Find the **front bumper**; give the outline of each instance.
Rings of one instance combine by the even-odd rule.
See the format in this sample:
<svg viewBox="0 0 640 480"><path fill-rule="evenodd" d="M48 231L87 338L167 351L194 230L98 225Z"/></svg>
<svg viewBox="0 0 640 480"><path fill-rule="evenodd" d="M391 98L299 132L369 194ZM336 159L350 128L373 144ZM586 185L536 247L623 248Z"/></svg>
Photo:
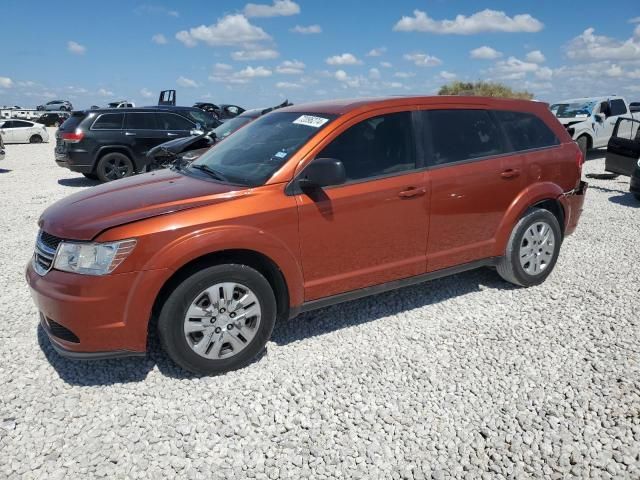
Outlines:
<svg viewBox="0 0 640 480"><path fill-rule="evenodd" d="M156 270L97 276L82 275L52 270L43 276L37 275L30 262L26 270L26 278L34 301L40 313L40 322L55 349L63 356L82 359L100 359L145 354L148 323L155 297L166 274L166 270Z"/></svg>
<svg viewBox="0 0 640 480"><path fill-rule="evenodd" d="M586 192L589 184L581 180L579 186L573 190L565 193L559 198L563 206L565 214L565 227L564 232L565 236L573 233L577 227L583 208Z"/></svg>

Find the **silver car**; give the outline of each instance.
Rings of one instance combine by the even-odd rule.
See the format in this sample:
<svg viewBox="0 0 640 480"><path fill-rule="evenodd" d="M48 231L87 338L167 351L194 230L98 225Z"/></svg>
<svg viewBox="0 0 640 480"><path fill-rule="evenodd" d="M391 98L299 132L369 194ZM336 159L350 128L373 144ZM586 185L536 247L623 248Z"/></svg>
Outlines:
<svg viewBox="0 0 640 480"><path fill-rule="evenodd" d="M74 108L70 101L62 100L54 100L42 105L37 106L37 110L42 111L70 111Z"/></svg>

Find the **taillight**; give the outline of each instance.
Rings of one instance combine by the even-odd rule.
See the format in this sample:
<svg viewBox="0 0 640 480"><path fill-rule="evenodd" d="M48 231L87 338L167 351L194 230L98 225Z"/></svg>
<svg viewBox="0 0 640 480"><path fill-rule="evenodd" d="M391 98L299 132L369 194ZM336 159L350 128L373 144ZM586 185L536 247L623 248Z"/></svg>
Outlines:
<svg viewBox="0 0 640 480"><path fill-rule="evenodd" d="M77 130L74 132L68 132L62 133L62 140L68 143L79 143L84 138L84 134L81 130Z"/></svg>

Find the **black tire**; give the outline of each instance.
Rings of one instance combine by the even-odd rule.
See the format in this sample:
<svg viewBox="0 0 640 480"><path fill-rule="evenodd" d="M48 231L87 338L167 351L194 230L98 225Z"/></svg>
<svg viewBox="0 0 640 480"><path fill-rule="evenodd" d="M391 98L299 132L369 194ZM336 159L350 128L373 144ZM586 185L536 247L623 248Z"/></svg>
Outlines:
<svg viewBox="0 0 640 480"><path fill-rule="evenodd" d="M277 315L277 308L274 293L269 283L262 274L250 267L238 264L223 264L202 269L185 278L168 297L161 310L158 320L158 332L163 349L176 364L193 373L206 375L222 373L240 368L251 362L264 348L271 335ZM260 318L253 337L238 353L226 358L210 359L200 355L193 350L184 332L185 317L190 305L207 289L222 282L233 282L245 286L250 289L257 299L261 312ZM219 347L223 349L226 344L222 341Z"/></svg>
<svg viewBox="0 0 640 480"><path fill-rule="evenodd" d="M634 196L636 200L640 201L640 193L633 193Z"/></svg>
<svg viewBox="0 0 640 480"><path fill-rule="evenodd" d="M101 182L108 182L133 175L135 172L134 166L132 160L125 154L118 152L111 152L113 153L108 153L101 157L96 168L96 175Z"/></svg>
<svg viewBox="0 0 640 480"><path fill-rule="evenodd" d="M37 144L42 143L43 140L41 136L39 135L33 135L32 137L31 135L29 142L33 144Z"/></svg>
<svg viewBox="0 0 640 480"><path fill-rule="evenodd" d="M97 181L98 180L98 176L96 174L92 173L83 173L83 176L88 179Z"/></svg>
<svg viewBox="0 0 640 480"><path fill-rule="evenodd" d="M579 137L576 141L583 155L583 157L586 161L586 156L588 148L588 138L584 135Z"/></svg>
<svg viewBox="0 0 640 480"><path fill-rule="evenodd" d="M543 283L553 270L557 260L562 242L562 233L557 219L550 211L543 209L535 208L529 210L518 222L514 228L509 239L504 257L502 257L497 265L497 271L504 280L513 284L524 287L534 286ZM520 260L521 248L542 249L542 245L529 245L523 240L529 229L538 224L545 224L552 230L554 238L553 245L553 252L550 260L544 264L544 268L539 273L531 274L526 271Z"/></svg>

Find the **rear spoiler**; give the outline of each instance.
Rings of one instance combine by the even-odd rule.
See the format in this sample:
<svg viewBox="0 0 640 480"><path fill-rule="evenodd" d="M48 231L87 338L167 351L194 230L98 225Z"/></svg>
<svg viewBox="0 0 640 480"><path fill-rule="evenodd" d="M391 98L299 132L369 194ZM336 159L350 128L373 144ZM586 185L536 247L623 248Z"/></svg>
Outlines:
<svg viewBox="0 0 640 480"><path fill-rule="evenodd" d="M176 106L176 90L164 90L160 92L158 103L158 106Z"/></svg>

